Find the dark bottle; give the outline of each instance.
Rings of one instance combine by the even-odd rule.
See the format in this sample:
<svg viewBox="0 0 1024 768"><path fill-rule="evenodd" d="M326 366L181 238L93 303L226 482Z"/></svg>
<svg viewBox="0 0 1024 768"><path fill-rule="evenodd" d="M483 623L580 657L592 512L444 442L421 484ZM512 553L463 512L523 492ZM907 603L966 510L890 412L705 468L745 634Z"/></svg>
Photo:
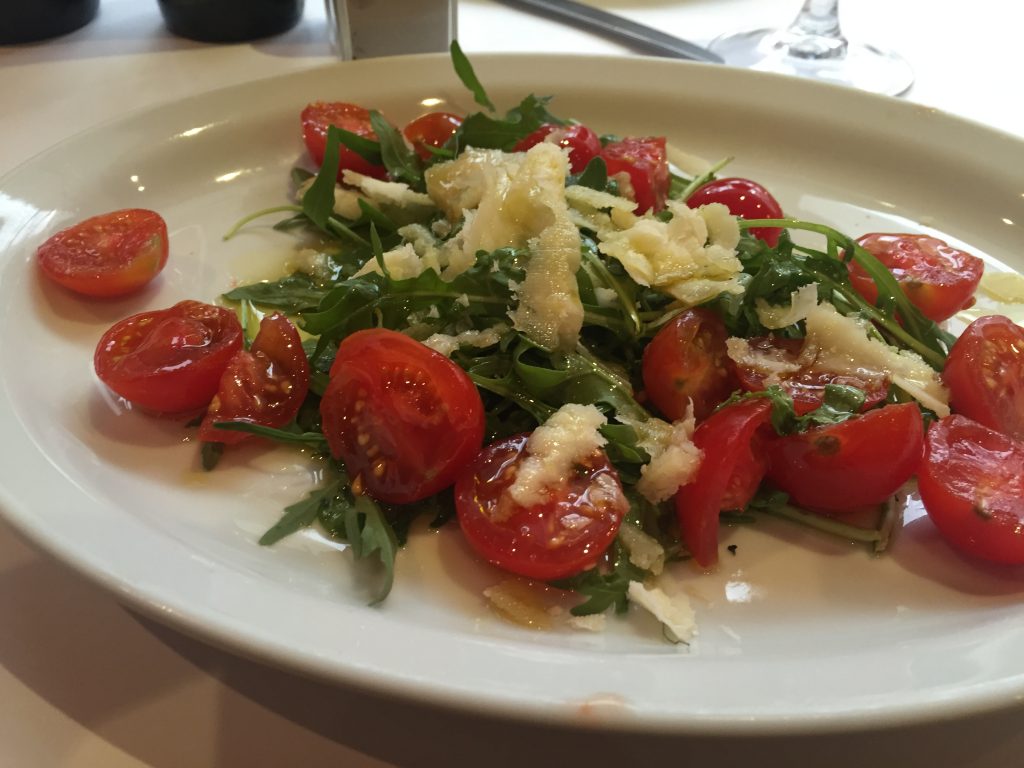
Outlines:
<svg viewBox="0 0 1024 768"><path fill-rule="evenodd" d="M175 35L203 42L235 42L260 38L282 33L293 27L302 16L303 0L159 0L160 9L169 30Z"/></svg>
<svg viewBox="0 0 1024 768"><path fill-rule="evenodd" d="M25 0L20 2L13 0L0 0L0 44L26 43L59 36L80 28L95 18L100 0Z"/></svg>

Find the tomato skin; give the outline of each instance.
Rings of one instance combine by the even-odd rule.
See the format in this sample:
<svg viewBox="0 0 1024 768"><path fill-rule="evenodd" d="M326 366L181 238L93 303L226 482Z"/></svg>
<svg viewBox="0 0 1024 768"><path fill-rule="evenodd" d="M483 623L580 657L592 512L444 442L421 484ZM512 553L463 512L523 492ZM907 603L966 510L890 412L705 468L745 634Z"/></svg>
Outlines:
<svg viewBox="0 0 1024 768"><path fill-rule="evenodd" d="M870 233L862 236L857 242L890 269L907 298L927 317L936 322L942 322L974 303L974 294L982 276L984 265L981 259L947 245L944 241L927 235ZM868 301L873 304L877 301L877 285L858 263L851 260L848 264L851 281L855 289Z"/></svg>
<svg viewBox="0 0 1024 768"><path fill-rule="evenodd" d="M924 460L918 474L919 493L927 513L945 540L952 546L967 555L998 564L1024 564L1024 444L960 415L953 414L933 424L927 434Z"/></svg>
<svg viewBox="0 0 1024 768"><path fill-rule="evenodd" d="M818 408L823 404L826 385L831 384L851 386L864 392L865 398L862 410L867 410L884 401L888 394L889 384L888 379L846 374L842 374L815 368L812 363L790 374L780 374L778 384L792 399L795 412L800 416ZM764 352L772 358L798 363L804 344L804 340L773 336L749 338L751 348ZM746 392L764 391L767 387L767 373L749 365L732 363L740 386Z"/></svg>
<svg viewBox="0 0 1024 768"><path fill-rule="evenodd" d="M755 398L730 405L714 413L698 426L693 435L693 442L704 454L694 480L679 489L674 500L683 541L696 562L706 569L717 563L718 519L721 510L744 508L754 494L765 474L766 460L763 454L761 430L770 422L771 404L767 399Z"/></svg>
<svg viewBox="0 0 1024 768"><path fill-rule="evenodd" d="M233 311L193 301L183 301L167 309L140 313L118 322L102 335L95 351L94 366L98 377L113 391L133 404L153 412L172 414L190 411L207 406L217 391L221 375L233 356L242 347L243 331Z"/></svg>
<svg viewBox="0 0 1024 768"><path fill-rule="evenodd" d="M657 212L664 209L668 194L670 177L667 159L666 141L664 137L629 137L616 142L611 142L604 146L600 154L606 164L609 177L619 173L627 173L634 194L633 198L637 204L636 214L641 214L648 211Z"/></svg>
<svg viewBox="0 0 1024 768"><path fill-rule="evenodd" d="M328 126L333 125L368 139L376 141L378 138L371 125L369 111L358 105L341 102L313 102L305 107L300 116L304 140L311 156L317 166L322 165L326 147ZM339 148L339 158L338 181L342 180L342 172L347 169L382 180L387 178L387 171L383 165L371 163L354 151L342 144Z"/></svg>
<svg viewBox="0 0 1024 768"><path fill-rule="evenodd" d="M546 123L513 146L513 152L523 152L544 141L548 141L569 150L570 169L572 173L581 173L590 161L602 152L601 140L593 130L581 124L558 125Z"/></svg>
<svg viewBox="0 0 1024 768"><path fill-rule="evenodd" d="M842 512L884 502L916 472L923 452L924 434L922 415L915 403L903 403L885 406L839 424L816 428L773 440L767 446L769 461L768 478L791 497L796 504L814 510Z"/></svg>
<svg viewBox="0 0 1024 768"><path fill-rule="evenodd" d="M356 332L341 341L320 406L324 433L333 456L342 459L353 481L371 496L386 503L405 504L424 499L452 485L459 472L479 452L484 436L484 408L478 391L466 373L446 357L403 334L385 329L371 329Z"/></svg>
<svg viewBox="0 0 1024 768"><path fill-rule="evenodd" d="M428 147L438 148L443 147L464 121L462 117L453 113L441 112L434 112L425 114L409 122L403 129L403 134L421 159L428 162L434 155Z"/></svg>
<svg viewBox="0 0 1024 768"><path fill-rule="evenodd" d="M514 480L516 468L525 455L528 435L517 435L487 446L460 475L455 486L456 508L461 528L468 542L481 556L498 567L521 576L546 581L567 578L594 566L613 541L629 505L622 490L617 473L602 450L598 450L579 464L567 483L544 502L528 507L520 506L505 493ZM577 525L581 516L588 520L585 526Z"/></svg>
<svg viewBox="0 0 1024 768"><path fill-rule="evenodd" d="M1024 439L1024 329L1004 316L986 316L973 321L954 343L945 362L942 379L950 390L951 409L986 426L1018 439Z"/></svg>
<svg viewBox="0 0 1024 768"><path fill-rule="evenodd" d="M689 207L696 208L706 204L718 202L725 205L733 215L743 219L783 218L782 208L774 196L764 186L745 178L732 177L713 180L695 190L686 202ZM773 248L777 245L781 232L781 228L767 227L759 227L749 230L751 234Z"/></svg>
<svg viewBox="0 0 1024 768"><path fill-rule="evenodd" d="M240 421L276 428L283 427L294 419L308 392L310 370L298 331L284 315L276 313L263 318L258 333L249 350L238 350L229 362L220 379L217 393L211 402L199 430L199 437L201 441L236 444L255 436L251 434L218 429L214 424L221 421Z"/></svg>
<svg viewBox="0 0 1024 768"><path fill-rule="evenodd" d="M139 290L159 274L165 266L169 251L167 226L163 218L156 212L144 209L123 209L92 217L54 234L37 249L37 262L43 274L56 283L79 294L102 298L122 296Z"/></svg>
<svg viewBox="0 0 1024 768"><path fill-rule="evenodd" d="M701 421L733 392L736 382L730 366L726 347L727 331L720 317L710 310L702 308L684 310L661 329L644 350L641 369L645 392L651 401L666 418L673 421L683 418L692 399L696 420Z"/></svg>

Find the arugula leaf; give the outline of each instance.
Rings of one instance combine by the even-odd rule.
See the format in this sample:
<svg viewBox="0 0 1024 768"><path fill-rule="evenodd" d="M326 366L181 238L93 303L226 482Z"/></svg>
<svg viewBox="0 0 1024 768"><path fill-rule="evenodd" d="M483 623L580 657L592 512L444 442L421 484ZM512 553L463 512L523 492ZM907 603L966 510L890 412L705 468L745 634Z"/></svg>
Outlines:
<svg viewBox="0 0 1024 768"><path fill-rule="evenodd" d="M628 586L631 581L643 581L649 574L630 562L627 550L617 539L609 549L609 559L612 565L610 570L604 571L599 568L592 568L568 579L552 582L555 587L576 591L587 600L573 607L570 612L577 617L602 613L614 604L617 613L624 613L628 608Z"/></svg>
<svg viewBox="0 0 1024 768"><path fill-rule="evenodd" d="M772 406L771 423L776 432L781 435L787 435L805 431L813 428L834 425L847 421L857 415L865 402L865 392L852 386L836 384L826 384L822 405L816 409L802 415L797 415L792 397L779 386L773 384L762 391L736 393L718 407L722 408L741 401L757 398L764 398L770 400Z"/></svg>
<svg viewBox="0 0 1024 768"><path fill-rule="evenodd" d="M466 146L497 149L508 151L519 141L532 133L545 123L561 124L564 122L550 113L546 107L551 98L545 97L537 97L531 94L524 99L518 106L510 110L503 119L489 116L479 112L468 116L457 130L453 138L455 147L457 151Z"/></svg>
<svg viewBox="0 0 1024 768"><path fill-rule="evenodd" d="M346 509L345 526L348 540L357 559L366 559L376 554L384 570L384 576L371 605L380 604L390 592L393 585L395 560L398 548L398 543L394 532L378 505L366 495L354 496L354 504Z"/></svg>
<svg viewBox="0 0 1024 768"><path fill-rule="evenodd" d="M570 177L568 184L574 184L600 191L605 191L608 183L607 165L604 159L598 156L591 159L581 173L575 177Z"/></svg>
<svg viewBox="0 0 1024 768"><path fill-rule="evenodd" d="M340 145L343 133L334 125L328 127L323 161L314 181L302 198L302 211L318 228L327 230L327 222L333 212L334 202L334 192L340 161Z"/></svg>
<svg viewBox="0 0 1024 768"><path fill-rule="evenodd" d="M284 444L304 446L315 450L321 453L327 453L327 440L321 432L303 432L296 427L292 429L278 429L248 422L234 421L214 422L214 427L220 430L248 433L269 439Z"/></svg>
<svg viewBox="0 0 1024 768"><path fill-rule="evenodd" d="M340 490L341 482L340 477L322 488L310 492L305 499L285 508L284 513L278 522L264 533L259 541L260 545L269 546L314 523L324 507L330 505Z"/></svg>
<svg viewBox="0 0 1024 768"><path fill-rule="evenodd" d="M203 441L200 449L201 465L204 471L212 471L218 464L224 452L224 444L220 443Z"/></svg>
<svg viewBox="0 0 1024 768"><path fill-rule="evenodd" d="M422 165L418 156L407 146L403 137L378 111L374 110L369 112L371 125L379 140L378 146L381 159L390 176L396 180L405 182L412 188L421 191L425 188Z"/></svg>
<svg viewBox="0 0 1024 768"><path fill-rule="evenodd" d="M286 508L280 520L261 537L260 544L270 545L319 520L327 531L348 541L357 560L376 560L381 567L380 582L374 592L371 605L377 604L386 598L393 585L395 560L399 545L394 532L379 505L367 496L353 494L347 473L338 465L334 465L335 478L322 488L311 492L305 499Z"/></svg>
<svg viewBox="0 0 1024 768"><path fill-rule="evenodd" d="M471 64L456 40L452 40L450 47L450 55L455 72L465 86L473 94L475 102L493 113L496 108L487 95L484 88L478 79Z"/></svg>
<svg viewBox="0 0 1024 768"><path fill-rule="evenodd" d="M272 282L264 282L238 287L222 295L224 299L235 302L248 301L258 306L275 308L292 315L315 309L328 293L328 289L320 285L310 276L304 273L299 272Z"/></svg>
<svg viewBox="0 0 1024 768"><path fill-rule="evenodd" d="M408 327L410 316L416 313L435 315L436 320L432 321L437 331L466 330L458 326L481 328L508 321L507 313L511 298L510 281L521 281L523 272L516 264L520 251L504 250L489 254L480 253L474 267L446 282L434 270L427 270L413 278L397 280L375 273L344 281L327 293L316 312L305 313L302 318L303 331L337 341L357 330L376 326L399 330Z"/></svg>

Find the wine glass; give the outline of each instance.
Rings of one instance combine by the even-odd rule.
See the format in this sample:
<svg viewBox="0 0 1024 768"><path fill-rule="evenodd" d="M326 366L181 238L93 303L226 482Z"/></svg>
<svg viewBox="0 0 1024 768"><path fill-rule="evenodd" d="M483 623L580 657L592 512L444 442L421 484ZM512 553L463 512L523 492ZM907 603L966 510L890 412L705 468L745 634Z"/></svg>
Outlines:
<svg viewBox="0 0 1024 768"><path fill-rule="evenodd" d="M761 70L813 78L889 95L898 95L906 91L913 82L913 71L907 62L897 54L866 44L849 42L842 34L838 16L838 0L806 0L792 25L782 29L761 29L721 36L713 41L709 47L724 58L727 64Z"/></svg>

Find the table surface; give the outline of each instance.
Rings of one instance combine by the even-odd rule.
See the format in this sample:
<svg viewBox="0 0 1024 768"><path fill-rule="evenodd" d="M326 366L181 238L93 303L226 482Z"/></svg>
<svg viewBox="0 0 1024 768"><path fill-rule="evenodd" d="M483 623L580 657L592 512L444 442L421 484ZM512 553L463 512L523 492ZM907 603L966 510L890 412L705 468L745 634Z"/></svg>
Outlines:
<svg viewBox="0 0 1024 768"><path fill-rule="evenodd" d="M112 597L21 541L0 521L0 766L348 766L510 764L532 763L649 764L654 760L714 760L721 766L757 761L762 765L918 765L984 768L1017 765L1024 747L1021 710L871 734L821 735L792 739L638 738L597 733L583 734L447 714L409 703L397 703L303 678L216 649L126 611ZM83 129L133 110L213 88L316 66L332 59L321 6L310 0L300 25L284 35L244 45L205 45L175 38L165 31L155 1L103 0L99 17L81 31L45 43L0 48L0 176L25 159ZM842 23L848 36L899 49L913 64L918 79L906 98L1024 136L1024 106L1009 87L1016 65L1018 24L1024 11L995 0L939 5L921 0L847 0ZM623 46L483 0L463 0L459 7L459 39L465 51L554 51L629 54ZM788 21L799 0L591 0L594 4L701 43L721 32Z"/></svg>

